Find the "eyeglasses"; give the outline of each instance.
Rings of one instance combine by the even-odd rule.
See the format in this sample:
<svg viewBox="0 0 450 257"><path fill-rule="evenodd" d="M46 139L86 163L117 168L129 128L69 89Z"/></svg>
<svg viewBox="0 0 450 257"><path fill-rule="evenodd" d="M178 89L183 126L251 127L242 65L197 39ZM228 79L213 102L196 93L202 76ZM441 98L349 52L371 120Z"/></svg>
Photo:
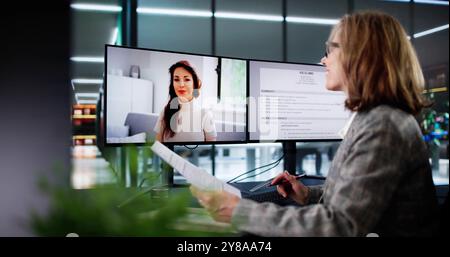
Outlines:
<svg viewBox="0 0 450 257"><path fill-rule="evenodd" d="M340 47L339 43L327 41L326 44L325 42L326 48L325 57L328 58L328 56L331 52L333 47L334 48L338 48Z"/></svg>

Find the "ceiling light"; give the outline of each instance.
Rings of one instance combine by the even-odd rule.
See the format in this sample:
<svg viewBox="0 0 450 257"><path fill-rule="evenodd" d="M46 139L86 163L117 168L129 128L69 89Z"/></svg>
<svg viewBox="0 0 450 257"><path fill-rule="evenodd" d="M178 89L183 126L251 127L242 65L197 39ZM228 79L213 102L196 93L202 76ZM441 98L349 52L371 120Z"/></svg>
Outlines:
<svg viewBox="0 0 450 257"><path fill-rule="evenodd" d="M123 7L111 5L92 4L84 3L79 3L77 4L71 4L71 8L78 10L89 11L93 11L112 12L121 12Z"/></svg>
<svg viewBox="0 0 450 257"><path fill-rule="evenodd" d="M412 2L416 3L425 4L444 5L449 5L449 3L448 1L444 1L428 0L411 0L413 1L407 0L383 0L386 2L397 2L408 3Z"/></svg>
<svg viewBox="0 0 450 257"><path fill-rule="evenodd" d="M447 29L449 29L449 24L448 24L441 26L427 30L417 33L414 34L414 38L416 38L431 34L433 33Z"/></svg>
<svg viewBox="0 0 450 257"><path fill-rule="evenodd" d="M338 23L339 21L339 19L328 19L316 18L298 17L286 17L286 20L287 22L298 23L317 24L322 25L334 25Z"/></svg>
<svg viewBox="0 0 450 257"><path fill-rule="evenodd" d="M77 104L96 104L97 102L97 100L77 100Z"/></svg>
<svg viewBox="0 0 450 257"><path fill-rule="evenodd" d="M425 0L414 0L415 3L429 4L442 5L447 5L448 7L449 3L448 1L441 1Z"/></svg>
<svg viewBox="0 0 450 257"><path fill-rule="evenodd" d="M92 79L79 78L75 79L72 79L71 82L72 89L75 90L75 85L73 84L102 84L103 82L103 80L101 79Z"/></svg>
<svg viewBox="0 0 450 257"><path fill-rule="evenodd" d="M401 2L408 3L411 1L409 0L383 0L386 2Z"/></svg>
<svg viewBox="0 0 450 257"><path fill-rule="evenodd" d="M181 16L204 17L212 17L212 12L208 11L190 10L173 9L153 8L139 7L136 9L137 13L148 14L170 15Z"/></svg>
<svg viewBox="0 0 450 257"><path fill-rule="evenodd" d="M103 82L103 80L101 79L89 79L80 78L76 79L72 79L73 84L74 83L81 84L102 84Z"/></svg>
<svg viewBox="0 0 450 257"><path fill-rule="evenodd" d="M75 97L78 98L93 98L98 99L99 95L99 93L75 93Z"/></svg>
<svg viewBox="0 0 450 257"><path fill-rule="evenodd" d="M102 57L71 57L70 60L76 62L89 62L98 63L102 63L104 62L104 58Z"/></svg>
<svg viewBox="0 0 450 257"><path fill-rule="evenodd" d="M246 13L241 13L221 12L216 12L215 14L214 12L214 17L219 18L239 19L251 20L268 21L274 21L279 22L283 21L283 16L269 15L252 14Z"/></svg>
<svg viewBox="0 0 450 257"><path fill-rule="evenodd" d="M118 34L118 27L117 27L115 28L114 28L111 39L111 44L114 45L115 45L117 40Z"/></svg>

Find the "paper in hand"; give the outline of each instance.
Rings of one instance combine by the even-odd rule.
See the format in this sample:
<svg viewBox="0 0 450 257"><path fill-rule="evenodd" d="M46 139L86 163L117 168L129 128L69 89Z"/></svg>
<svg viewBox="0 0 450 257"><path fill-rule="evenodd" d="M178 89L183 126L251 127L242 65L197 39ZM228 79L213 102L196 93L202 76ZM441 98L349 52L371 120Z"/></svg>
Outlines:
<svg viewBox="0 0 450 257"><path fill-rule="evenodd" d="M241 198L241 194L240 190L220 180L208 173L204 170L192 164L181 157L156 140L151 148L153 152L163 159L166 162L184 176L188 182L202 190L217 191L224 190L237 196Z"/></svg>

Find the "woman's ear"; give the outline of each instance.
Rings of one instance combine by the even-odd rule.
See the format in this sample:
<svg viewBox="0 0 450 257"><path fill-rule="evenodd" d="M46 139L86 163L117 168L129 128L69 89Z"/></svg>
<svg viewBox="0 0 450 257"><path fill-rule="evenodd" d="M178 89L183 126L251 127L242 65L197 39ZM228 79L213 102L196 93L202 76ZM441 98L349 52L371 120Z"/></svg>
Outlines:
<svg viewBox="0 0 450 257"><path fill-rule="evenodd" d="M196 99L200 94L200 89L202 85L202 82L199 78L198 81L198 88L194 89L193 94L193 95Z"/></svg>
<svg viewBox="0 0 450 257"><path fill-rule="evenodd" d="M194 89L193 91L193 95L195 98L199 97L200 93L200 89Z"/></svg>

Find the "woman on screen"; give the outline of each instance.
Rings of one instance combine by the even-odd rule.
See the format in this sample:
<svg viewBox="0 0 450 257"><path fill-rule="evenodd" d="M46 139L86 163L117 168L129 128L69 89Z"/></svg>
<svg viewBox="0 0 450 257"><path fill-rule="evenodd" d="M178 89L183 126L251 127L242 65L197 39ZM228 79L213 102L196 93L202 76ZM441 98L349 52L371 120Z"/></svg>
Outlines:
<svg viewBox="0 0 450 257"><path fill-rule="evenodd" d="M216 140L217 135L212 114L209 110L203 109L197 99L200 93L201 81L192 65L188 61L182 60L172 65L169 69L170 76L169 95L169 101L162 111L155 127L156 139L161 142L191 142L214 141Z"/></svg>
<svg viewBox="0 0 450 257"><path fill-rule="evenodd" d="M354 113L332 162L324 185L308 187L286 172L279 175L272 180L272 184L277 184L278 193L295 201L301 206L282 207L272 203L259 203L233 195L224 191L211 193L192 188L193 193L216 220L231 223L239 230L262 236L366 236L372 232L382 236L431 236L437 233L437 203L426 146L423 141L421 132L415 117L427 103L422 97L424 78L415 52L399 22L391 16L377 12L364 12L344 16L332 31L326 46L326 53L322 61L327 70L326 89L344 91L346 95L345 107Z"/></svg>

